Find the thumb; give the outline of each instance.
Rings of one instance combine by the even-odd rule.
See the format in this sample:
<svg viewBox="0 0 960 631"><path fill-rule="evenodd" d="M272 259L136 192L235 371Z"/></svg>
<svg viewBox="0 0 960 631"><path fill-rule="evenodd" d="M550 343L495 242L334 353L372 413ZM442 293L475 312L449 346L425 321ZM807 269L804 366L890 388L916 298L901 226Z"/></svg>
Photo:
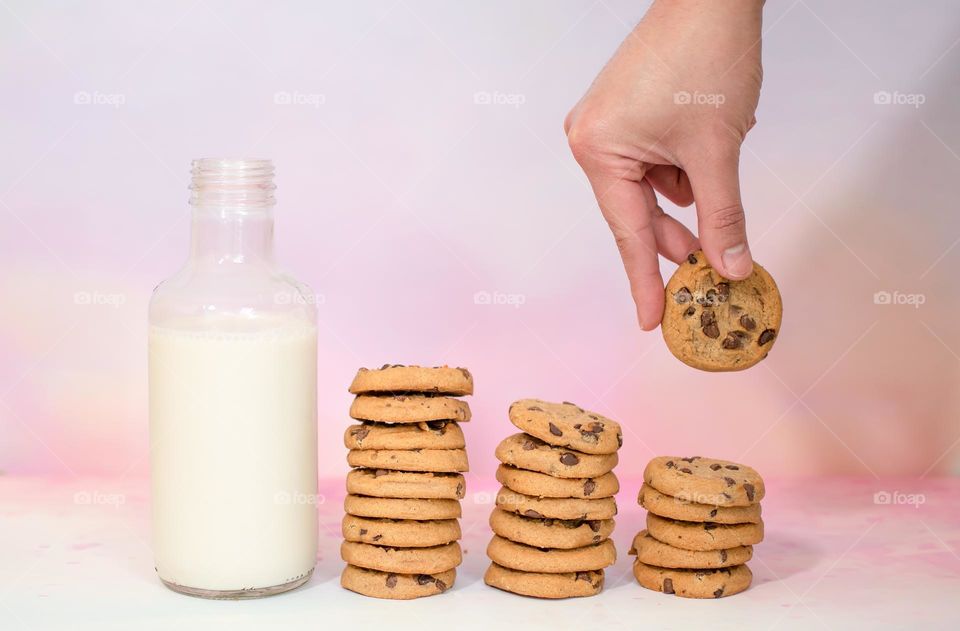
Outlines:
<svg viewBox="0 0 960 631"><path fill-rule="evenodd" d="M697 210L699 238L704 252L711 265L723 276L732 280L740 280L752 274L752 258L747 241L744 213L740 195L739 181L738 154L703 161L688 170Z"/></svg>

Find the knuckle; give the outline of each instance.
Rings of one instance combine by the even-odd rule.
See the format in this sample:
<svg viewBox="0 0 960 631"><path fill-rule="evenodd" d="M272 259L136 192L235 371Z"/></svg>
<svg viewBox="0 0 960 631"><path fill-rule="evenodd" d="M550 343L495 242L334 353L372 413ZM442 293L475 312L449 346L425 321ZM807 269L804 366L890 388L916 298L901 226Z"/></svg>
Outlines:
<svg viewBox="0 0 960 631"><path fill-rule="evenodd" d="M593 119L581 115L572 123L568 126L567 133L568 144L573 155L579 163L592 162L602 153L605 144L602 126Z"/></svg>
<svg viewBox="0 0 960 631"><path fill-rule="evenodd" d="M745 222L745 214L741 204L736 203L707 210L704 214L707 227L714 230L727 230L742 227Z"/></svg>
<svg viewBox="0 0 960 631"><path fill-rule="evenodd" d="M633 235L621 230L614 229L613 234L614 240L619 251L622 257L629 257L632 252L632 246L634 239Z"/></svg>

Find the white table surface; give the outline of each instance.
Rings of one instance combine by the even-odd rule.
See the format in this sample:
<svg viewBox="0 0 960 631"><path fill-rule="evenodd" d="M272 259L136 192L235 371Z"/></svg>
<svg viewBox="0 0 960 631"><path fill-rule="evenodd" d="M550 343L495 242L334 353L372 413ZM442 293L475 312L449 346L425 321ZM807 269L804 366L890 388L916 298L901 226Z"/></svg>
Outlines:
<svg viewBox="0 0 960 631"><path fill-rule="evenodd" d="M465 557L454 588L444 595L404 602L369 599L341 589L338 582L342 480L322 485L328 501L321 507L320 554L313 579L301 589L268 599L234 602L208 601L179 595L164 588L154 574L149 545L149 500L146 480L118 482L104 479L51 480L0 476L0 631L51 629L222 629L232 631L248 629L490 629L500 625L536 629L740 629L960 628L960 480L927 481L826 479L770 482L764 505L766 540L755 549L753 587L743 594L716 600L689 600L640 589L631 575L630 539L642 526L644 511L634 502L639 481L623 481L615 536L620 560L607 571L606 588L597 597L548 602L504 593L483 585L491 494L497 489L492 480L469 479L463 519ZM923 494L923 505L877 505L872 496L878 489Z"/></svg>

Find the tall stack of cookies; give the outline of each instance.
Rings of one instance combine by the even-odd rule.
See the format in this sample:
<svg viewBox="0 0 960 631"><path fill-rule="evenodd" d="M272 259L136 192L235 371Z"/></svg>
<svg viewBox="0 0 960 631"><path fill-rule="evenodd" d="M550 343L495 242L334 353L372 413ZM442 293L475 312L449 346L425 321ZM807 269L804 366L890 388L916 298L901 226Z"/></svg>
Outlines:
<svg viewBox="0 0 960 631"><path fill-rule="evenodd" d="M351 470L347 476L341 557L348 563L341 577L341 586L367 596L391 599L412 599L441 593L452 587L462 556L459 544L461 508L459 501L465 494L464 472L468 470L464 435L458 424L471 418L469 403L455 397L473 394L473 377L464 368L386 365L376 370L360 368L348 391L357 395L350 409L350 416L360 422L347 428L344 438Z"/></svg>
<svg viewBox="0 0 960 631"><path fill-rule="evenodd" d="M618 462L617 452L623 443L620 426L614 421L570 403L552 403L534 399L513 402L509 410L510 421L522 431L503 440L496 449L496 457L501 461L496 476L501 485L489 523L495 534L486 551L492 562L484 577L488 585L513 593L544 598L563 598L595 595L601 591L604 583L604 568L616 562L616 550L610 538L617 509L614 496L620 487L613 470Z"/></svg>
<svg viewBox="0 0 960 631"><path fill-rule="evenodd" d="M760 504L765 492L763 480L753 468L733 462L699 457L657 457L648 463L637 502L647 510L647 528L636 535L630 553L637 555L633 572L640 585L649 589L688 598L717 598L742 592L750 586L753 574L746 564L752 557L753 545L762 541L764 531Z"/></svg>

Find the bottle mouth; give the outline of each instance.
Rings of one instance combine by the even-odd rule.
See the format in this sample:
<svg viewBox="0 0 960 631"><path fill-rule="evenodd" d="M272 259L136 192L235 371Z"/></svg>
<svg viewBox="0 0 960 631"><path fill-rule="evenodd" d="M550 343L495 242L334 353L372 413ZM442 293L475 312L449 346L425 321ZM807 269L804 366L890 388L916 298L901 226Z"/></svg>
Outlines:
<svg viewBox="0 0 960 631"><path fill-rule="evenodd" d="M190 204L198 208L210 207L239 209L244 210L269 209L275 202L273 191L277 188L273 181L275 169L271 160L263 159L229 158L203 158L194 160L191 165Z"/></svg>

